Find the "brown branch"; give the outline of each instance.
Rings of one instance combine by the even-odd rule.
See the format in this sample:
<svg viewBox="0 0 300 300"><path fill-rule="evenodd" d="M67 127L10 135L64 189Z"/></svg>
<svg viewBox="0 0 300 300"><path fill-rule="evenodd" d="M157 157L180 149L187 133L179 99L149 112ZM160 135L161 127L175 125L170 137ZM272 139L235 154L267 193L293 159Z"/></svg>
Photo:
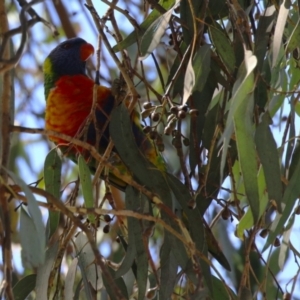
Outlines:
<svg viewBox="0 0 300 300"><path fill-rule="evenodd" d="M10 223L11 221L8 203L8 199L5 186L8 178L2 167L6 167L8 166L10 150L10 125L12 121L13 110L12 95L12 74L10 71L6 71L1 74L1 79L0 112L0 119L2 123L0 125L1 138L0 153L0 200L2 212L1 216L2 216L1 220L3 229L2 250L2 256L4 272L3 273L3 282L2 286L4 291L5 299L14 299L12 289L12 260L11 237L11 230ZM1 36L9 30L7 15L5 8L5 1L3 0L0 3L0 30ZM10 45L3 45L2 48L4 60L9 61L10 57ZM2 64L0 68L4 68Z"/></svg>
<svg viewBox="0 0 300 300"><path fill-rule="evenodd" d="M97 13L95 9L91 0L87 0L87 4L86 6L89 10L94 20L95 24L102 39L111 57L117 66L121 73L130 91L132 96L132 100L128 108L130 112L133 110L139 96L131 79L127 71L127 70L121 62L113 50L103 29L103 22ZM115 5L114 3L111 4Z"/></svg>
<svg viewBox="0 0 300 300"><path fill-rule="evenodd" d="M71 20L70 22L70 17L63 3L63 1L53 1L53 4L55 8L61 23L61 25L68 39L71 38L76 37L77 34L76 33L73 26Z"/></svg>
<svg viewBox="0 0 300 300"><path fill-rule="evenodd" d="M21 33L21 40L20 45L14 56L10 58L6 56L7 57L3 57L5 50L6 52L8 41L9 43L11 35L9 32L9 27L5 31L4 28L6 27L2 27L2 34L4 37L2 43L2 45L0 51L0 63L4 63L4 65L0 67L0 73L6 72L8 70L14 67L14 66L19 60L23 52L27 39L28 22L26 17L26 13L31 9L33 5L42 1L43 0L33 0L33 1L24 5L20 13Z"/></svg>

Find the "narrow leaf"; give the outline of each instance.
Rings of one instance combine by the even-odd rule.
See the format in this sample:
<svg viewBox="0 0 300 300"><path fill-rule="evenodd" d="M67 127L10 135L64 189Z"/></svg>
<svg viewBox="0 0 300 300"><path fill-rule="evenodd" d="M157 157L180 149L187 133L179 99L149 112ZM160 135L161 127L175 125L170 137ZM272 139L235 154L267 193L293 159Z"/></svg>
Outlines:
<svg viewBox="0 0 300 300"><path fill-rule="evenodd" d="M195 55L193 61L193 67L195 78L195 84L193 90L193 91L198 90L196 91L201 92L205 87L206 83L210 70L211 49L209 45L203 45Z"/></svg>
<svg viewBox="0 0 300 300"><path fill-rule="evenodd" d="M68 270L65 280L64 295L66 300L67 299L74 299L74 293L73 291L75 278L77 267L78 262L78 258L76 257L75 257L69 267Z"/></svg>
<svg viewBox="0 0 300 300"><path fill-rule="evenodd" d="M270 233L268 237L267 241L263 249L264 252L274 241L277 235L281 234L285 224L289 217L295 204L295 200L299 197L300 191L300 186L299 182L300 174L300 159L296 163L295 161L296 166L294 170L293 174L286 188L283 196L282 203L285 204L282 214L277 212L275 219L271 225L270 229Z"/></svg>
<svg viewBox="0 0 300 300"><path fill-rule="evenodd" d="M22 261L24 267L29 268L34 268L39 266L44 263L44 245L41 245L40 240L37 238L38 234L33 220L30 216L25 210L22 205L20 215L20 238L22 249L21 253Z"/></svg>
<svg viewBox="0 0 300 300"><path fill-rule="evenodd" d="M170 9L151 24L142 37L140 45L141 57L138 59L143 60L149 56L158 45L159 44L161 39L167 28L174 9Z"/></svg>
<svg viewBox="0 0 300 300"><path fill-rule="evenodd" d="M24 254L27 260L23 262L27 266L37 267L44 262L45 238L45 228L43 223L42 218L41 212L38 206L35 198L31 191L23 180L7 169L6 171L8 174L16 184L20 186L24 193L27 199L28 206L27 207L29 215L24 211L22 221L27 227L32 229L26 232L21 225L21 232L20 237L22 246L23 248L23 242L26 249ZM28 252L32 246L28 242L27 237L29 232L33 232L30 235L31 240L35 245L36 256L33 256Z"/></svg>
<svg viewBox="0 0 300 300"><path fill-rule="evenodd" d="M61 174L61 170L62 164L60 156L58 154L56 149L52 149L46 157L44 165L44 172L45 190L51 194L56 198L59 199L60 197ZM60 213L58 212L49 211L49 228L50 230L49 235L50 238L56 230L58 226Z"/></svg>
<svg viewBox="0 0 300 300"><path fill-rule="evenodd" d="M285 25L286 27L286 22L288 15L291 2L290 0L284 0L282 4L280 6L279 13L277 18L275 30L273 40L273 48L272 46L273 53L272 64L272 68L276 65L280 50L281 47L283 42L282 39L284 31Z"/></svg>
<svg viewBox="0 0 300 300"><path fill-rule="evenodd" d="M215 45L216 50L222 59L223 62L228 69L230 73L234 73L232 72L234 71L236 66L236 62L234 52L231 43L226 34L223 33L223 30L219 29L214 26L210 26L209 29L210 36L212 40L214 47Z"/></svg>
<svg viewBox="0 0 300 300"><path fill-rule="evenodd" d="M299 46L300 42L300 21L299 19L288 41L286 48L286 52L288 53L293 51L293 50Z"/></svg>
<svg viewBox="0 0 300 300"><path fill-rule="evenodd" d="M116 52L123 50L127 48L138 41L143 36L146 31L151 25L154 22L161 16L161 13L154 9L148 16L144 22L135 28L139 28L140 29L136 29L132 32L122 41L113 47L113 50ZM161 0L157 3L163 8L167 10L169 10L175 4L175 0Z"/></svg>
<svg viewBox="0 0 300 300"><path fill-rule="evenodd" d="M138 288L138 300L143 300L145 297L147 285L148 275L148 261L147 252L145 249L145 247L141 225L139 221L128 216L128 222L131 222L130 226L131 232L128 232L129 235L132 235L132 240L133 238L136 251L137 276L136 280ZM137 210L137 204L139 201L139 197L140 197L139 193L130 186L126 187L126 208L130 210Z"/></svg>
<svg viewBox="0 0 300 300"><path fill-rule="evenodd" d="M45 257L45 263L38 268L37 272L36 289L35 287L36 295L36 299L48 299L48 289L49 277L55 260L57 256L58 250L58 242L57 242L47 249Z"/></svg>
<svg viewBox="0 0 300 300"><path fill-rule="evenodd" d="M276 201L278 211L281 212L282 187L281 180L281 176L277 146L273 136L269 127L270 117L266 112L262 117L262 121L256 129L255 138L256 147L258 152L259 157L263 167L268 191L269 199L272 200L272 199Z"/></svg>
<svg viewBox="0 0 300 300"><path fill-rule="evenodd" d="M81 187L82 185L82 190L84 201L86 208L93 208L94 206L93 189L90 171L86 163L84 158L80 155L78 159L79 172ZM91 223L95 225L95 215L93 214L88 214L88 218Z"/></svg>
<svg viewBox="0 0 300 300"><path fill-rule="evenodd" d="M184 80L184 84L183 99L182 103L185 104L188 100L191 94L195 84L195 75L192 63L192 58L190 58L190 59L187 66Z"/></svg>
<svg viewBox="0 0 300 300"><path fill-rule="evenodd" d="M239 106L246 101L246 98L248 98L248 94L253 92L254 88L254 78L253 71L257 64L257 60L251 51L245 51L245 58L244 62L240 67L237 76L237 78L232 91L233 95L229 102L230 103L229 110L226 122L226 126L221 138L220 137L220 142L223 141L222 153L221 162L221 170L220 168L221 176L221 182L224 168L227 156L227 152L232 133L233 133L233 124L234 116Z"/></svg>
<svg viewBox="0 0 300 300"><path fill-rule="evenodd" d="M266 189L267 191L266 184L263 167L259 169L257 177L259 196L259 209L260 213L264 211L265 211L266 208L269 202L268 193L267 194ZM245 230L250 229L254 224L253 216L251 208L250 210L249 208L245 214L244 214L239 223L237 226L237 235L241 240L245 239L243 235ZM236 180L239 177L235 177Z"/></svg>
<svg viewBox="0 0 300 300"><path fill-rule="evenodd" d="M94 264L95 258L94 253L90 244L84 232L80 232L77 236L75 242L78 259L78 265L81 271L82 276L85 287L86 293L90 288L90 284L95 291L99 291L103 286L102 275L100 267Z"/></svg>
<svg viewBox="0 0 300 300"><path fill-rule="evenodd" d="M198 210L191 210L187 204L191 196L188 191L186 187L176 178L168 173L168 183L173 192L187 217L189 224L189 229L191 233L191 236L196 245L197 249L206 256L208 256L208 251L207 244L205 239L205 235L204 226L202 222L202 218L200 215ZM204 261L200 259L201 270L208 288L212 296L213 295L212 282L210 268L208 264Z"/></svg>
<svg viewBox="0 0 300 300"><path fill-rule="evenodd" d="M288 252L290 248L289 244L292 231L295 219L295 215L292 215L288 222L287 227L283 235L283 237L279 252L279 258L278 260L279 268L282 270L286 261L287 256L287 252Z"/></svg>
<svg viewBox="0 0 300 300"><path fill-rule="evenodd" d="M261 16L259 20L258 25L257 31L255 35L255 54L258 60L258 66L259 70L262 70L263 66L263 64L268 46L270 35L270 33L273 28L273 26L276 14L276 9L274 5L272 5L267 7L265 11Z"/></svg>
<svg viewBox="0 0 300 300"><path fill-rule="evenodd" d="M162 254L161 258L165 256L163 255L165 250L167 251L168 255L166 255L165 259L161 260L161 272L160 285L161 287L159 291L159 299L171 299L171 296L174 290L174 287L176 283L177 269L177 260L174 255L172 251L169 251L172 249L166 249L170 247L170 245L166 245L166 243L164 243L161 250Z"/></svg>
<svg viewBox="0 0 300 300"><path fill-rule="evenodd" d="M24 277L20 280L14 285L13 290L14 299L17 300L23 300L27 299L28 295L34 290L36 283L36 279L37 275L36 274L32 274Z"/></svg>

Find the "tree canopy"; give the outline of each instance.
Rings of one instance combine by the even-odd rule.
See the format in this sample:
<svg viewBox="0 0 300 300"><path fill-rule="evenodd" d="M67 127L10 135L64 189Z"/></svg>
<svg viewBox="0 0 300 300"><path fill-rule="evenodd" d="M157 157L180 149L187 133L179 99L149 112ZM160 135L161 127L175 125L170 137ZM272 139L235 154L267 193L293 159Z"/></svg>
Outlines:
<svg viewBox="0 0 300 300"><path fill-rule="evenodd" d="M0 226L2 297L8 299L300 299L299 268L300 249L299 234L300 155L299 132L300 103L299 98L300 64L299 1L197 0L94 1L90 0L32 1L20 0L7 3L3 0L0 4L1 47L0 52L0 199L1 203ZM80 155L69 158L47 138L55 133L44 130L45 104L43 85L43 62L51 50L61 42L79 35L93 45L97 51L87 64L88 76L98 83L110 87L120 103L109 117L110 144L105 154L79 138L67 137L69 144L84 148L97 163L92 170L87 157ZM148 161L135 142L129 114L134 108L139 112L143 131L154 144L163 157L168 171L162 171ZM109 184L107 173L120 176L127 186L121 190ZM131 173L120 174L115 156L116 152Z"/></svg>

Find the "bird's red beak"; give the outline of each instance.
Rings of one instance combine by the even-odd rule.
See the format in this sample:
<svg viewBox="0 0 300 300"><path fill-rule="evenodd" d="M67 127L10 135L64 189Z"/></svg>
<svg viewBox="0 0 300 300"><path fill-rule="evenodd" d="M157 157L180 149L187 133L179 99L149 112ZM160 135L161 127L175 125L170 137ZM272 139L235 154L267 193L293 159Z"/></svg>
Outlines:
<svg viewBox="0 0 300 300"><path fill-rule="evenodd" d="M80 49L80 57L82 61L86 61L93 53L94 55L94 48L91 44L87 43L85 44L83 44Z"/></svg>

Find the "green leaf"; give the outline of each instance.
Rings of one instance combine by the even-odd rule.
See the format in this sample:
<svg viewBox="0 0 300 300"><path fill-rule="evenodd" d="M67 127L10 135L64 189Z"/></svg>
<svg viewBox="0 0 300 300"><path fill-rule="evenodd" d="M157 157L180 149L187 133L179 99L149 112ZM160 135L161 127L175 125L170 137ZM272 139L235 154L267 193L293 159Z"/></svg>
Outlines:
<svg viewBox="0 0 300 300"><path fill-rule="evenodd" d="M236 112L234 116L234 121L236 140L241 171L243 176L243 180L246 194L248 202L250 205L255 224L257 222L261 214L259 207L259 199L257 177L258 170L256 164L256 152L253 134L252 111L253 113L253 94L251 94L247 97L245 97L244 101L239 107Z"/></svg>
<svg viewBox="0 0 300 300"><path fill-rule="evenodd" d="M78 259L76 256L71 263L68 268L68 271L65 279L64 294L65 299L77 299L72 297L74 297L74 293L73 291L75 279L77 268L78 263Z"/></svg>
<svg viewBox="0 0 300 300"><path fill-rule="evenodd" d="M272 50L273 54L272 61L272 68L277 64L277 60L282 47L283 42L282 39L284 31L284 29L286 25L286 21L289 13L289 9L291 4L291 0L284 0L280 7L278 15L273 39Z"/></svg>
<svg viewBox="0 0 300 300"><path fill-rule="evenodd" d="M36 293L36 299L48 299L48 289L49 277L51 272L53 268L53 265L57 257L58 251L58 242L56 242L48 248L46 252L44 264L40 266L37 270L36 287L35 289Z"/></svg>
<svg viewBox="0 0 300 300"><path fill-rule="evenodd" d="M299 19L289 39L286 47L286 51L287 53L292 52L295 48L299 47L300 43L300 21Z"/></svg>
<svg viewBox="0 0 300 300"><path fill-rule="evenodd" d="M263 167L258 172L257 178L259 194L259 212L263 212L267 206L269 201L267 192L266 191L266 184ZM239 223L237 226L237 235L240 239L244 239L243 235L244 231L251 228L254 224L253 216L252 214L252 210L248 209L246 213L244 214ZM238 177L235 177L236 181Z"/></svg>
<svg viewBox="0 0 300 300"><path fill-rule="evenodd" d="M85 161L84 157L80 155L78 159L79 172L80 182L82 187L82 191L85 205L86 208L93 208L94 206L93 188L92 184L91 175L90 171ZM95 215L93 214L88 214L88 218L91 223L95 225Z"/></svg>
<svg viewBox="0 0 300 300"><path fill-rule="evenodd" d="M218 278L214 276L212 276L212 281L214 292L214 299L231 300L237 300L238 298L235 294L229 287L225 288L226 285Z"/></svg>
<svg viewBox="0 0 300 300"><path fill-rule="evenodd" d="M120 278L115 279L114 282L118 288L121 292L124 299L129 299L127 288L124 281L122 277L118 277ZM107 280L105 276L103 276L103 282L107 292L111 300L118 300L121 298L116 298L115 293L115 292L112 288L110 283ZM115 278L115 271L113 269L109 268L108 269L111 274L112 278Z"/></svg>
<svg viewBox="0 0 300 300"><path fill-rule="evenodd" d="M24 277L20 280L14 285L13 290L14 299L17 300L26 300L28 295L34 290L36 283L36 279L37 275L36 274L32 274Z"/></svg>
<svg viewBox="0 0 300 300"><path fill-rule="evenodd" d="M271 200L275 200L277 207L278 211L281 212L282 189L281 178L281 174L278 155L277 146L269 126L270 121L270 117L268 113L265 113L262 117L262 121L258 126L256 130L255 137L255 141L257 150L262 166L263 166L269 198Z"/></svg>
<svg viewBox="0 0 300 300"><path fill-rule="evenodd" d="M45 190L51 194L56 198L59 199L60 197L61 173L61 169L62 165L61 159L57 152L57 149L52 149L46 157L44 164L44 172ZM49 228L50 230L49 235L49 239L56 230L58 226L59 222L60 213L58 212L49 211Z"/></svg>
<svg viewBox="0 0 300 300"><path fill-rule="evenodd" d="M171 250L171 245L165 242L162 246L160 256L161 260L161 272L160 285L161 287L159 291L159 299L171 299L171 296L174 290L174 289L176 282L178 263L177 259Z"/></svg>
<svg viewBox="0 0 300 300"><path fill-rule="evenodd" d="M78 257L78 265L81 271L81 276L82 274L83 281L87 295L90 293L90 284L95 291L99 291L103 286L102 275L100 266L94 264L95 260L95 256L91 246L84 232L80 232L77 236L75 241L77 257Z"/></svg>
<svg viewBox="0 0 300 300"><path fill-rule="evenodd" d="M185 56L182 57L181 53L186 53L184 52L188 51L188 46L183 42L179 45L180 53L179 55L178 53L170 69L168 77L167 84L168 86L171 82L173 84L173 88L172 95L174 97L178 94L182 95L183 91L183 87L184 79L185 74L183 70L179 72L179 73L176 77L175 75L183 62L183 57L186 59L187 55ZM176 80L173 82L174 78Z"/></svg>
<svg viewBox="0 0 300 300"><path fill-rule="evenodd" d="M287 252L288 252L290 248L289 246L290 238L292 231L295 219L295 215L292 215L288 222L287 226L283 235L282 244L281 242L280 248L278 261L279 267L282 270L286 261L287 257Z"/></svg>
<svg viewBox="0 0 300 300"><path fill-rule="evenodd" d="M194 70L192 64L192 59L190 58L185 72L184 83L183 98L182 103L185 104L188 100L191 94L195 84L195 75Z"/></svg>
<svg viewBox="0 0 300 300"><path fill-rule="evenodd" d="M200 92L205 88L208 76L210 72L211 49L209 45L203 45L196 53L193 60L193 67L195 74L195 84L193 90L194 91L198 90L196 91Z"/></svg>
<svg viewBox="0 0 300 300"><path fill-rule="evenodd" d="M254 52L257 58L258 62L257 66L259 70L262 70L265 57L268 46L270 34L272 30L276 15L276 9L274 5L270 5L272 6L267 7L264 13L259 19L257 30L255 36L255 52Z"/></svg>
<svg viewBox="0 0 300 300"><path fill-rule="evenodd" d="M295 162L296 166L294 170L293 174L286 188L283 196L282 203L285 204L282 214L277 212L275 219L272 223L270 228L270 232L266 243L263 249L264 252L274 241L277 235L281 234L285 224L289 217L295 204L295 200L299 197L300 191L300 186L299 182L300 174L300 159L299 161Z"/></svg>
<svg viewBox="0 0 300 300"><path fill-rule="evenodd" d="M169 207L172 208L172 200L168 186L166 183L165 173L159 170L148 161L137 146L132 130L132 126L127 107L122 103L121 105L115 108L111 116L110 129L110 134L119 155L124 163L133 173L136 180L148 188L152 191L157 193L162 201Z"/></svg>
<svg viewBox="0 0 300 300"><path fill-rule="evenodd" d="M22 261L23 265L27 268L34 268L44 263L44 245L41 245L40 240L36 237L38 237L38 233L33 220L30 216L25 210L22 205L20 215L20 238L22 249L21 253Z"/></svg>
<svg viewBox="0 0 300 300"><path fill-rule="evenodd" d="M234 116L239 106L243 103L245 107L245 103L249 93L253 92L254 86L254 80L253 71L256 66L257 62L255 56L253 56L251 51L246 51L244 63L240 67L237 76L236 82L234 84L232 91L233 95L229 102L229 110L226 122L226 126L219 143L223 141L220 172L221 174L221 182L226 160L228 148L233 130L233 124Z"/></svg>
<svg viewBox="0 0 300 300"><path fill-rule="evenodd" d="M180 17L184 25L185 26L182 26L183 39L186 44L191 44L193 39L194 31L193 16L191 10L191 9L190 5L194 11L195 16L204 21L205 17L206 16L200 16L201 11L201 5L203 5L203 1L195 0L191 0L190 2L188 1L180 1Z"/></svg>
<svg viewBox="0 0 300 300"><path fill-rule="evenodd" d="M118 278L126 274L130 269L135 264L136 250L134 242L134 225L138 221L132 218L128 218L128 242L128 246L126 249L126 253L119 268L118 269L115 273L115 278ZM132 272L136 274L136 270ZM136 264L135 267L136 269Z"/></svg>
<svg viewBox="0 0 300 300"><path fill-rule="evenodd" d="M205 236L204 226L202 222L202 218L198 210L192 210L188 207L187 203L191 198L191 196L187 189L185 185L184 185L176 178L168 173L168 183L173 192L187 217L189 224L189 231L191 232L191 236L196 245L197 249L204 255L208 257L208 250L206 241ZM213 293L210 268L206 261L200 260L201 270L208 288L212 296Z"/></svg>
<svg viewBox="0 0 300 300"><path fill-rule="evenodd" d="M139 28L137 29L136 29L132 32L122 41L113 47L113 51L117 52L123 50L127 48L136 42L139 41L146 31L161 15L161 13L154 9L148 16L144 22L135 28ZM168 11L173 5L174 7L175 0L161 0L157 3L163 8Z"/></svg>
<svg viewBox="0 0 300 300"><path fill-rule="evenodd" d="M223 62L227 68L230 73L233 73L236 67L236 61L232 45L226 34L224 34L224 30L219 27L215 27L216 25L215 23L214 26L210 26L209 29L210 36L214 46L215 47Z"/></svg>
<svg viewBox="0 0 300 300"><path fill-rule="evenodd" d="M20 233L21 245L23 249L24 253L23 252L25 261L23 261L24 265L30 267L37 267L44 262L45 238L45 228L43 223L42 218L41 212L38 206L35 198L31 191L23 180L10 171L6 170L7 173L16 184L20 186L24 193L27 199L28 207L27 205L28 213L23 209L22 217L20 221L25 227L20 226ZM35 246L32 254L29 250L33 247L31 243L34 243ZM29 241L30 238L31 244ZM26 232L26 228L28 229Z"/></svg>
<svg viewBox="0 0 300 300"><path fill-rule="evenodd" d="M221 172L223 171L225 164L229 143L233 129L233 123L235 129L236 141L241 171L243 175L244 182L247 198L251 208L255 222L258 221L260 214L257 182L256 153L253 135L253 126L252 117L254 101L253 97L254 83L254 76L253 71L258 61L251 51L246 50L244 62L239 69L236 81L233 88L233 95L230 101L230 106L226 123L226 127L221 139L223 139L223 146L221 166Z"/></svg>
<svg viewBox="0 0 300 300"><path fill-rule="evenodd" d="M171 17L174 9L170 9L151 24L144 34L141 39L140 48L141 54L140 60L143 60L149 56L157 46L160 42L160 41L168 26Z"/></svg>
<svg viewBox="0 0 300 300"><path fill-rule="evenodd" d="M131 220L131 228L132 232L129 232L129 235L133 235L134 243L136 251L136 255L137 275L136 280L138 288L138 300L143 300L145 296L146 292L148 276L148 261L147 250L146 252L143 236L143 232L139 220ZM138 203L140 202L139 197L140 197L139 193L130 186L126 187L126 208L132 210L138 209ZM128 217L128 221L133 218Z"/></svg>

